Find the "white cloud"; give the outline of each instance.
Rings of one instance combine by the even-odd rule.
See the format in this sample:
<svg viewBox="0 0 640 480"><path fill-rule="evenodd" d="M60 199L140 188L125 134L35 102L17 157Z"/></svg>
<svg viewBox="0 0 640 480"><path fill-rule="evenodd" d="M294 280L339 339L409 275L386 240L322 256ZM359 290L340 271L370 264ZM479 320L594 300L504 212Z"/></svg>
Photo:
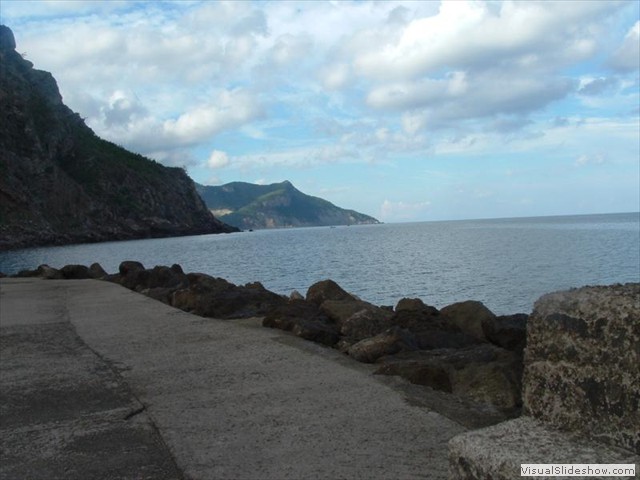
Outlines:
<svg viewBox="0 0 640 480"><path fill-rule="evenodd" d="M595 154L584 154L579 156L574 162L574 166L579 167L590 165L602 165L607 162L605 156L601 153L597 153Z"/></svg>
<svg viewBox="0 0 640 480"><path fill-rule="evenodd" d="M628 6L623 2L493 2L461 1L435 2L72 2L58 5L29 2L16 9L12 1L2 8L20 16L38 9L37 19L23 17L16 33L20 51L26 51L36 67L54 72L66 102L81 114L99 135L168 163L207 166L212 148L245 152L230 163L234 168L311 167L325 164L390 162L418 155L428 160L432 155L530 148L537 142L563 144L558 128L544 131L544 113L556 103L578 92L580 107L608 109L617 90L616 108L637 103L637 81L623 74L636 67L640 22L625 26L626 32L610 33L615 14ZM585 62L608 56L617 72L615 78ZM586 127L578 131L574 121L565 133L583 137ZM323 121L327 128L312 128ZM572 71L582 71L580 80ZM231 148L231 141L243 148ZM577 152L565 158L579 158Z"/></svg>
<svg viewBox="0 0 640 480"><path fill-rule="evenodd" d="M222 130L242 125L261 116L261 108L250 94L241 90L224 90L218 94L214 101L199 105L181 115L176 119L170 119L163 122L162 128L165 135L173 138L181 144L194 144L213 136Z"/></svg>
<svg viewBox="0 0 640 480"><path fill-rule="evenodd" d="M102 114L104 117L104 124L108 127L115 125L126 125L134 121L138 118L146 116L148 113L147 109L140 103L139 99L135 97L135 94L127 93L121 90L116 90L110 96L106 105L102 107Z"/></svg>
<svg viewBox="0 0 640 480"><path fill-rule="evenodd" d="M217 169L222 168L229 165L230 161L228 156L225 152L218 150L213 150L210 155L207 161L207 167L211 169Z"/></svg>
<svg viewBox="0 0 640 480"><path fill-rule="evenodd" d="M322 68L320 72L320 78L325 88L329 90L336 90L345 87L350 79L351 74L349 65L345 63L333 63Z"/></svg>
<svg viewBox="0 0 640 480"><path fill-rule="evenodd" d="M613 54L610 63L616 70L628 71L637 70L640 66L640 20L627 32L623 42Z"/></svg>
<svg viewBox="0 0 640 480"><path fill-rule="evenodd" d="M368 45L359 52L355 59L356 68L360 74L381 80L398 79L411 79L430 73L436 73L442 69L455 69L484 68L489 65L508 62L539 67L572 62L590 55L595 47L598 23L607 11L613 11L621 6L607 2L504 2L497 4L481 2L452 1L441 3L437 14L414 19L407 25L399 36L388 38L388 42Z"/></svg>
<svg viewBox="0 0 640 480"><path fill-rule="evenodd" d="M431 205L431 202L427 201L414 202L392 201L385 199L380 207L379 216L382 221L408 221L417 219L424 215Z"/></svg>
<svg viewBox="0 0 640 480"><path fill-rule="evenodd" d="M580 86L577 92L582 95L599 95L618 86L619 80L614 77L600 77L596 78L588 77L580 78Z"/></svg>
<svg viewBox="0 0 640 480"><path fill-rule="evenodd" d="M279 36L269 51L269 63L274 63L279 66L285 66L297 61L305 57L310 57L312 52L313 44L313 40L309 35L303 34L295 35L285 34Z"/></svg>

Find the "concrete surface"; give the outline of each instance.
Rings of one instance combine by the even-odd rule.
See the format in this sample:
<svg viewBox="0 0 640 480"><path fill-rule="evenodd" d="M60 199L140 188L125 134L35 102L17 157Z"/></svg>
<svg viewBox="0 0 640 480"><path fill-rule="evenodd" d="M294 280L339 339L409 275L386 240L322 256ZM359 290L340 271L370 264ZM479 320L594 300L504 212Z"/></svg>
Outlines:
<svg viewBox="0 0 640 480"><path fill-rule="evenodd" d="M640 458L631 451L594 442L566 431L560 431L533 418L526 416L483 429L471 431L455 437L450 442L450 456L452 479L461 480L473 479L510 480L521 478L521 464L636 464L636 476L627 478L640 478ZM612 478L601 476L584 476L589 479ZM548 477L543 478L561 478L565 479L570 477Z"/></svg>
<svg viewBox="0 0 640 480"><path fill-rule="evenodd" d="M443 479L448 477L447 441L466 429L415 401L410 401L385 378L371 375L371 366L359 364L336 352L289 335L281 331L262 328L257 321L220 321L193 316L113 284L91 280L1 279L0 284L0 478L5 479L247 479Z"/></svg>

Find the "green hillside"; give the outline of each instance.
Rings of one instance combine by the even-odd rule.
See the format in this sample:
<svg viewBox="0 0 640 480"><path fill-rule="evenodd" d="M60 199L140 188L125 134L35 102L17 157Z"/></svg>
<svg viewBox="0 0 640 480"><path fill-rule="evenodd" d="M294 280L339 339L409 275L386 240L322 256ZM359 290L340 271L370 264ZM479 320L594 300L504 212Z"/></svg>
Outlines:
<svg viewBox="0 0 640 480"><path fill-rule="evenodd" d="M0 250L30 246L228 232L235 230L213 217L196 191L193 182L182 169L167 167L99 138L84 122L80 116L64 104L54 77L48 72L37 70L16 51L15 37L8 27L0 24L0 180Z"/></svg>
<svg viewBox="0 0 640 480"><path fill-rule="evenodd" d="M312 226L323 226L365 224L375 224L380 222L374 218L352 210L345 210L323 199L307 195L299 191L288 181L267 185L258 185L241 182L234 182L220 186L208 186L196 185L198 192L209 209L223 222L244 229L255 229Z"/></svg>

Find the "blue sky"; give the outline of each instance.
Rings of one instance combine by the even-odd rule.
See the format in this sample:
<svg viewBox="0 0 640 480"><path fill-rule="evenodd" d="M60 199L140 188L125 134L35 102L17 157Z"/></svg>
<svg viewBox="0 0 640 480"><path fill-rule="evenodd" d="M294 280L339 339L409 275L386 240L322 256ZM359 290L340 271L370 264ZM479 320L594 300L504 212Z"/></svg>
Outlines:
<svg viewBox="0 0 640 480"><path fill-rule="evenodd" d="M640 207L640 111L639 78L640 42L639 1L411 1L407 2L357 1L175 1L171 2L29 1L2 0L1 21L14 31L19 51L38 68L54 73L66 104L81 114L98 135L169 165L184 166L197 182L214 185L235 181L271 183L288 179L301 190L389 222L638 211Z"/></svg>

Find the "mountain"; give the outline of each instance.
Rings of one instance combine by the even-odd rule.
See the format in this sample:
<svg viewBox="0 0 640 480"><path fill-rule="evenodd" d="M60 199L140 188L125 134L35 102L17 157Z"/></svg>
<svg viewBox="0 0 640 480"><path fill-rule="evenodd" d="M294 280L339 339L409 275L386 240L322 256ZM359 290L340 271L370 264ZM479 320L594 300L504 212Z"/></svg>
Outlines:
<svg viewBox="0 0 640 480"><path fill-rule="evenodd" d="M0 178L0 249L41 245L228 232L238 230L215 219L197 193L193 182L182 169L166 167L97 137L78 115L64 105L56 81L50 73L36 69L17 52L13 33L7 26L0 25Z"/></svg>
<svg viewBox="0 0 640 480"><path fill-rule="evenodd" d="M375 224L380 223L375 218L350 210L342 209L323 199L307 195L299 191L288 181L267 185L258 185L241 182L234 182L219 186L204 186L196 184L197 189L209 209L223 221L243 229L257 229L287 227L345 225L358 224Z"/></svg>

